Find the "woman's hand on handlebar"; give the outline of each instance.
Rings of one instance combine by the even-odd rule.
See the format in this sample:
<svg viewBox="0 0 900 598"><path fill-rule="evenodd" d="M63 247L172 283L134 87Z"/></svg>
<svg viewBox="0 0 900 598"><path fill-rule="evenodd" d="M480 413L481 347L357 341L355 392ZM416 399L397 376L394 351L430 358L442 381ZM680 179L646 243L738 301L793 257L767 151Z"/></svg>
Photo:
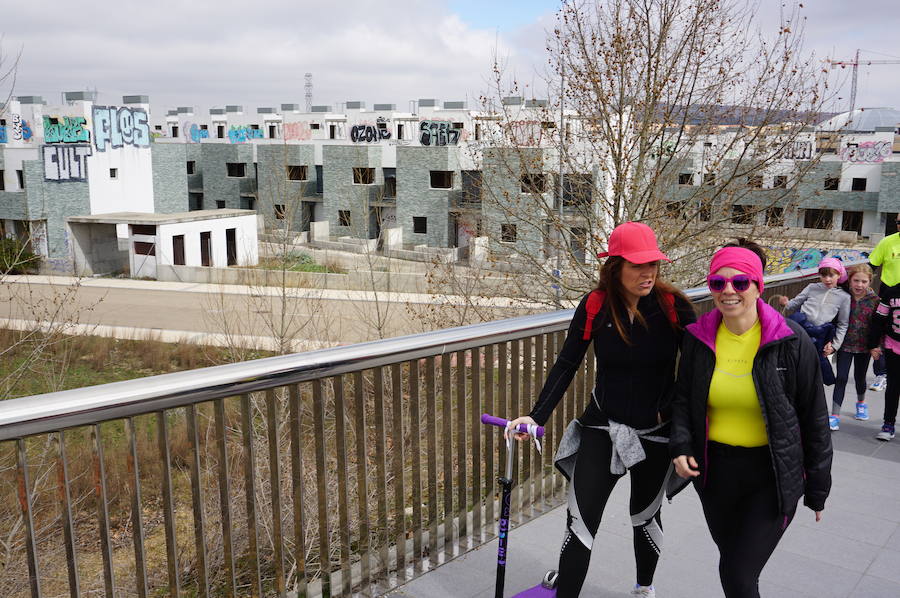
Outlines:
<svg viewBox="0 0 900 598"><path fill-rule="evenodd" d="M537 425L534 419L529 416L522 416L510 421L512 427L517 428L520 424ZM525 440L529 438L529 435L524 433L516 432L514 434L514 438L519 441ZM508 439L509 427L504 430L504 439Z"/></svg>
<svg viewBox="0 0 900 598"><path fill-rule="evenodd" d="M698 476L700 474L698 464L693 456L680 455L680 456L674 458L673 461L676 473L682 478L687 479Z"/></svg>

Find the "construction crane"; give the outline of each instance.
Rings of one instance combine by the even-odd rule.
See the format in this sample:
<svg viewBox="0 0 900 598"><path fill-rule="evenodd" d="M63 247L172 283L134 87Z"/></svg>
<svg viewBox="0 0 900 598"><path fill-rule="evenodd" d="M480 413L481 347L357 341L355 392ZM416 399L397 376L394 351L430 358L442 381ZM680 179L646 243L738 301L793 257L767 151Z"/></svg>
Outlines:
<svg viewBox="0 0 900 598"><path fill-rule="evenodd" d="M900 64L900 60L865 60L861 62L859 58L860 50L857 49L854 59L841 61L831 60L826 61L833 66L839 66L843 68L852 67L852 76L850 102L849 112L852 113L855 108L855 104L857 88L858 67L861 65L866 66L880 64Z"/></svg>

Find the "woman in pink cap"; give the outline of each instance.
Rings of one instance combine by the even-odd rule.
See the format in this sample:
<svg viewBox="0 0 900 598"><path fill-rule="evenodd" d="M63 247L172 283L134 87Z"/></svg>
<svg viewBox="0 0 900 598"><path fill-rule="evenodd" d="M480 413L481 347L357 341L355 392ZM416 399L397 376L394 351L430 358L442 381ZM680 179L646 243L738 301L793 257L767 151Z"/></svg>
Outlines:
<svg viewBox="0 0 900 598"><path fill-rule="evenodd" d="M830 489L832 453L827 410L816 349L801 327L761 300L765 254L756 244L747 241L720 249L712 258L707 281L716 308L686 328L679 368L669 447L678 476L694 481L712 538L720 549L719 575L726 598L759 598L758 577L793 517L800 497L819 522Z"/></svg>
<svg viewBox="0 0 900 598"><path fill-rule="evenodd" d="M654 597L653 578L662 544L660 508L667 481L674 477L667 449L671 401L674 393L675 366L684 326L696 320L691 303L677 290L659 279L659 262L669 258L659 250L654 232L645 223L627 222L615 228L609 238L608 251L597 256L608 257L601 269L598 287L583 299L575 310L565 342L530 414L511 422L544 424L568 388L592 341L596 360L596 380L591 400L583 414L569 425L556 454L556 465L569 481L567 530L559 559L556 596L563 598L579 596L588 567L593 541L610 492L628 470L632 487L630 505L636 564L636 584L631 594Z"/></svg>

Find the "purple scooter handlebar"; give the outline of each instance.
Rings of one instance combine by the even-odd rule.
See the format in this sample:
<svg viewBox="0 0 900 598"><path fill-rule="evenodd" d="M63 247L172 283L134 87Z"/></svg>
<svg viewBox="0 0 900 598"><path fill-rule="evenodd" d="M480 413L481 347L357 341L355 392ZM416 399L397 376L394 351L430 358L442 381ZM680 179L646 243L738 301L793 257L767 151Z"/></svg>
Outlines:
<svg viewBox="0 0 900 598"><path fill-rule="evenodd" d="M497 427L506 428L508 424L508 420L485 413L481 417L481 421L483 424L497 426ZM529 432L527 424L519 424L516 430L521 433L528 434ZM540 438L544 437L544 427L540 426L536 426L535 437Z"/></svg>

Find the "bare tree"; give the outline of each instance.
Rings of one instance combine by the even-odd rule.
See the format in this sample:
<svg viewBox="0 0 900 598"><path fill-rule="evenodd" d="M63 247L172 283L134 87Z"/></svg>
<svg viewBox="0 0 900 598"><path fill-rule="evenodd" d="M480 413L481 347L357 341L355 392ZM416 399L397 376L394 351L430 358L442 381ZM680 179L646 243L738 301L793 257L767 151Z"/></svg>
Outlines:
<svg viewBox="0 0 900 598"><path fill-rule="evenodd" d="M798 4L786 9L776 27L767 29L757 19L757 4L732 0L576 0L564 4L547 42L549 73L545 79L550 102L525 106L501 100L500 119L484 144L486 231L524 270L546 280L542 285L527 277L521 289L537 299L556 301L561 295L581 293L594 277L592 256L603 247L611 228L627 220L642 220L655 227L666 250L680 259L673 277L684 282L698 261L736 225L743 233L768 226L781 227L799 200L798 185L816 162L809 126L818 121L828 88L826 73L803 48L803 21ZM494 96L536 94L534 89L509 80L499 65L494 70L494 90L486 101L492 109ZM555 297L549 282L560 287Z"/></svg>

